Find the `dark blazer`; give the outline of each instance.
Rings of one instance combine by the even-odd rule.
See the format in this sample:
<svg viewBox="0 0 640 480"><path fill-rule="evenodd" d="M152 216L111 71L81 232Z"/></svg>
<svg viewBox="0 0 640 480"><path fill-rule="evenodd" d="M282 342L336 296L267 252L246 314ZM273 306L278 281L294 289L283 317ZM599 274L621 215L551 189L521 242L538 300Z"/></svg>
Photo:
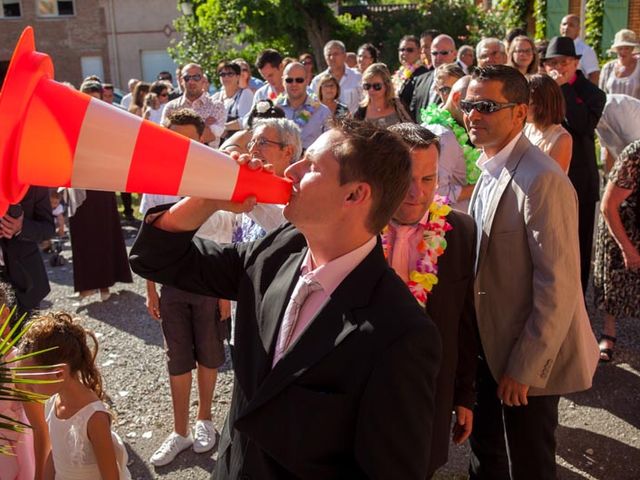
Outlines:
<svg viewBox="0 0 640 480"><path fill-rule="evenodd" d="M410 78L405 81L400 89L397 96L401 100L407 111L410 111L411 102L413 98L416 83L421 76L427 74L430 70L426 66L422 65L414 71ZM410 112L414 121L416 120L415 116Z"/></svg>
<svg viewBox="0 0 640 480"><path fill-rule="evenodd" d="M309 327L272 370L272 362L275 342L283 314L300 272L300 266L307 250L305 238L288 223L252 244L220 245L192 238L194 233L168 233L144 224L131 251L131 264L134 271L143 277L189 291L238 301L233 359L235 374L233 399L219 446L219 456L214 479L321 479L396 478L424 480L427 472L433 416L433 396L441 349L437 328L421 310L403 283L386 264L380 244L343 281Z"/></svg>
<svg viewBox="0 0 640 480"><path fill-rule="evenodd" d="M39 249L38 243L54 236L55 228L48 188L42 187L30 187L20 203L24 213L22 230L20 234L10 239L1 238L0 243L6 267L6 274L15 292L19 307L24 311L33 309L38 307L41 300L51 291L45 267Z"/></svg>
<svg viewBox="0 0 640 480"><path fill-rule="evenodd" d="M595 129L603 112L606 101L606 94L586 78L581 71L577 71L577 77L572 86L568 83L561 86L566 105L566 118L562 124L569 132L573 138L572 156L568 174L571 181L578 194L579 202L596 202L599 197L599 179L596 161L595 144Z"/></svg>
<svg viewBox="0 0 640 480"><path fill-rule="evenodd" d="M443 350L442 362L436 383L435 414L431 447L429 471L431 475L440 467L447 462L450 439L452 411L454 406L462 406L472 409L475 401L475 391L474 387L479 347L479 338L477 330L473 295L474 273L476 250L476 228L474 220L467 214L454 210L447 215L447 221L452 225L452 230L446 233L447 248L438 261L438 281L428 298L426 312L435 322L442 338Z"/></svg>
<svg viewBox="0 0 640 480"><path fill-rule="evenodd" d="M431 70L416 79L413 96L410 102L409 109L409 113L415 118L417 123L421 123L420 118L421 110L425 108L431 103L441 104L441 98L437 95L431 99L429 97L433 83L435 79L435 70Z"/></svg>

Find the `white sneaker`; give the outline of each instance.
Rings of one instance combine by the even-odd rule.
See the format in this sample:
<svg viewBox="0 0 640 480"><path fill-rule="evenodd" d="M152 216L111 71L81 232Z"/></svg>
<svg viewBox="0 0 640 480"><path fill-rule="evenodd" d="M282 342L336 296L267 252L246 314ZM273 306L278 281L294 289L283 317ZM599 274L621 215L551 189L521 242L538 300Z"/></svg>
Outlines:
<svg viewBox="0 0 640 480"><path fill-rule="evenodd" d="M197 420L194 430L194 435L193 450L197 453L203 453L209 451L215 446L218 433L215 428L213 422L210 420Z"/></svg>
<svg viewBox="0 0 640 480"><path fill-rule="evenodd" d="M172 462L180 452L190 447L193 443L193 438L190 432L186 438L174 432L172 432L150 458L150 463L155 466L164 466Z"/></svg>

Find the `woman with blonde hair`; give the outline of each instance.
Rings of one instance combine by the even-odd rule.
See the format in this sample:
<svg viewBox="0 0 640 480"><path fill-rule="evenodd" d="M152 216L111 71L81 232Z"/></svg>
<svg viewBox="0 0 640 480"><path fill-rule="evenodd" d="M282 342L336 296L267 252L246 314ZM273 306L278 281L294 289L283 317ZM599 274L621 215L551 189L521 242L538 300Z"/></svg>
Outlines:
<svg viewBox="0 0 640 480"><path fill-rule="evenodd" d="M564 119L566 108L563 93L555 81L547 75L537 74L529 76L530 100L527 121L524 132L529 140L558 163L565 173L568 172L572 154L572 138L569 132L560 125Z"/></svg>
<svg viewBox="0 0 640 480"><path fill-rule="evenodd" d="M509 46L508 53L508 65L519 70L524 75L534 74L538 72L538 63L539 65L538 51L533 40L526 36L522 35L515 37Z"/></svg>
<svg viewBox="0 0 640 480"><path fill-rule="evenodd" d="M364 93L364 98L359 107L354 114L354 119L369 121L381 127L387 127L396 123L413 122L411 117L395 94L391 78L391 74L386 65L382 63L374 63L367 68L363 74L362 79L362 86Z"/></svg>
<svg viewBox="0 0 640 480"><path fill-rule="evenodd" d="M150 91L150 84L145 82L139 82L135 87L132 96L132 101L129 107L129 112L141 117L143 116L144 105L144 101L146 96Z"/></svg>

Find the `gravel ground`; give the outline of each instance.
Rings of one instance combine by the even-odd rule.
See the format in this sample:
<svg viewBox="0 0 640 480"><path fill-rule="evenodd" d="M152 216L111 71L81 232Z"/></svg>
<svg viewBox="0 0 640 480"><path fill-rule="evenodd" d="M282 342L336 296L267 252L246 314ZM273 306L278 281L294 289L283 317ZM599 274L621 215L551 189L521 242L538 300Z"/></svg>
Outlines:
<svg viewBox="0 0 640 480"><path fill-rule="evenodd" d="M216 453L196 454L190 450L184 452L169 466L154 469L147 460L172 429L172 412L160 325L149 317L144 304L145 294L144 280L136 276L133 285L117 284L110 299L101 303L96 295L77 303L67 298L73 291L72 267L70 262L60 267L49 267L47 254L45 259L53 290L41 306L47 309L68 311L81 318L85 326L97 333L101 348L98 360L115 417L115 428L128 445L131 472L134 479L166 479L197 480L208 479L215 462ZM618 347L612 364L599 367L592 390L562 398L560 405L560 426L557 430L559 475L560 480L589 479L639 480L640 476L640 324L637 319L626 319L619 322ZM212 411L215 425L220 431L230 402L233 378L229 360L220 370ZM466 479L467 447L452 447L449 462L436 476L437 480ZM192 420L196 417L197 395L194 387L192 394ZM602 317L592 312L594 328L600 332ZM134 232L126 227L127 245L131 245ZM63 255L70 260L71 254L67 243Z"/></svg>

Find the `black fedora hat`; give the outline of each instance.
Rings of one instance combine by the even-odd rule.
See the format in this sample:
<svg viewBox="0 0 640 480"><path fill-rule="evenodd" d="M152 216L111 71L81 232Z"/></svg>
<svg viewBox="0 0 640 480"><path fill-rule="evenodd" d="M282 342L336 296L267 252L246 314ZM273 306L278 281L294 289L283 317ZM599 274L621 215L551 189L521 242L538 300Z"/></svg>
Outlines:
<svg viewBox="0 0 640 480"><path fill-rule="evenodd" d="M566 37L559 36L551 39L548 46L543 60L561 56L574 57L572 58L580 59L582 55L576 55L575 47L573 39Z"/></svg>

